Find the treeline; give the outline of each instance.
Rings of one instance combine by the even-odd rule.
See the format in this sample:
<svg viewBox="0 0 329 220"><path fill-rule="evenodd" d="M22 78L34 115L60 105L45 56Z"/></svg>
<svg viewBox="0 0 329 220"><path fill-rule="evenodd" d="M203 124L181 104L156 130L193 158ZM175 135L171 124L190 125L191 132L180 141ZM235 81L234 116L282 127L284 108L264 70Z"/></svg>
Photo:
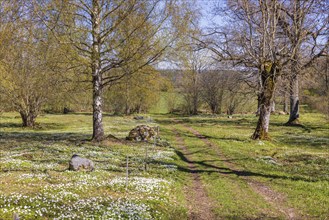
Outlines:
<svg viewBox="0 0 329 220"><path fill-rule="evenodd" d="M178 70L167 70L162 73L166 78L171 80L172 86L168 89L164 90L167 109L168 113L178 113L190 115L194 115L202 113L215 114L227 114L231 115L240 112L246 113L255 112L257 103L255 97L255 92L247 85L242 77L240 72L227 70L217 69L219 70L204 70L194 74L190 71Z"/></svg>

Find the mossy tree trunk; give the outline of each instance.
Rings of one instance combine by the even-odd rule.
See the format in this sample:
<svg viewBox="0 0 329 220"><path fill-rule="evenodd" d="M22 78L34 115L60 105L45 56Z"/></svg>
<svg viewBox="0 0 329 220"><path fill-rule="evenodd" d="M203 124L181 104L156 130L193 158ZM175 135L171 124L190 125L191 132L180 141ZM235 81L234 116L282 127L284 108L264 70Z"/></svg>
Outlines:
<svg viewBox="0 0 329 220"><path fill-rule="evenodd" d="M269 124L272 104L273 102L273 95L274 93L277 76L278 73L277 64L272 62L267 62L260 67L261 79L261 87L262 89L260 93L259 102L259 117L256 129L255 130L253 136L252 134L252 139L256 139L265 140L269 138L268 134L269 128Z"/></svg>

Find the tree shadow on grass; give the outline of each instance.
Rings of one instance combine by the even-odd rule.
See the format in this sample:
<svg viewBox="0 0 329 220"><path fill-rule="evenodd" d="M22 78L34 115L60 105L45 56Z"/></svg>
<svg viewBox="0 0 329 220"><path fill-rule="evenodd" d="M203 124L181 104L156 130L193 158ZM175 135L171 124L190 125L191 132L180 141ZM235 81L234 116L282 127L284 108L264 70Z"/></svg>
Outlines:
<svg viewBox="0 0 329 220"><path fill-rule="evenodd" d="M91 116L94 114L91 112L71 112L67 114L58 114L61 115L80 115L87 116ZM116 117L121 115L116 115L109 113L104 113L103 111L102 115L106 117Z"/></svg>
<svg viewBox="0 0 329 220"><path fill-rule="evenodd" d="M303 146L316 149L323 148L328 148L329 146L329 137L327 136L317 136L319 137L313 136L293 135L284 136L279 136L275 138L285 145L288 145L298 147Z"/></svg>
<svg viewBox="0 0 329 220"><path fill-rule="evenodd" d="M8 122L4 123L0 123L0 128L23 128L22 125L22 123L15 123L11 122Z"/></svg>
<svg viewBox="0 0 329 220"><path fill-rule="evenodd" d="M181 151L176 150L176 154L178 155L181 160L187 163L198 165L203 167L205 169L195 169L184 166L178 166L178 170L183 172L192 173L218 173L226 175L235 175L239 177L261 177L269 179L279 179L297 181L313 182L317 182L319 180L316 180L299 176L288 176L282 175L268 174L258 173L250 171L244 170L238 170L226 167L221 167L210 164L207 162L216 162L214 161L205 161L207 160L199 161L192 161L187 158L186 157ZM216 161L220 161L222 160L218 160Z"/></svg>
<svg viewBox="0 0 329 220"><path fill-rule="evenodd" d="M3 132L1 133L0 134L0 139L3 141L7 141L28 142L38 142L36 141L47 142L66 141L70 142L75 143L83 141L89 141L91 137L91 134L79 133L66 132L60 133L56 133L34 132Z"/></svg>
<svg viewBox="0 0 329 220"><path fill-rule="evenodd" d="M240 138L236 136L234 137L218 137L207 135L203 135L197 136L189 132L186 132L182 133L181 131L180 135L187 138L198 139L218 140L225 141L231 141L244 142L248 142L253 141L249 138L242 137Z"/></svg>
<svg viewBox="0 0 329 220"><path fill-rule="evenodd" d="M220 125L235 126L242 126L240 127L251 126L256 125L257 121L255 121L243 118L226 119L227 118L197 118L199 119L188 117L181 117L179 118L171 117L167 119L156 119L156 122L163 125L183 124L203 126L208 124L212 125L216 125L216 124Z"/></svg>
<svg viewBox="0 0 329 220"><path fill-rule="evenodd" d="M35 131L52 130L57 129L61 129L65 128L65 124L59 123L36 123L35 127L23 127L21 122L17 123L18 122L4 122L6 123L0 122L0 129L3 128L15 128L20 129L23 131L30 130Z"/></svg>

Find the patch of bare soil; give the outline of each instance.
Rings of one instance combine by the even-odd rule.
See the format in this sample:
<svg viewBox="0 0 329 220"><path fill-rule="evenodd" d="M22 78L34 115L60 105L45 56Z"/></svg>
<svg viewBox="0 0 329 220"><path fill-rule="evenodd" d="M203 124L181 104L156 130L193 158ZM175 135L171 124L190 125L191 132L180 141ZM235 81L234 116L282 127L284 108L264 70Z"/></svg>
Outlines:
<svg viewBox="0 0 329 220"><path fill-rule="evenodd" d="M273 190L268 186L247 176L243 176L239 177L246 181L251 188L261 196L270 204L280 212L287 218L285 219L301 219L303 218L298 215L298 213L294 208L286 206L286 196L281 193L277 192ZM217 147L212 143L211 143L209 139L198 132L198 131L187 125L184 125L187 129L197 137L203 140L205 144L206 144L213 149L214 149L219 158L223 160L225 166L226 166L230 169L242 173L243 171L238 169L235 164L229 162L227 158L223 154L218 147Z"/></svg>
<svg viewBox="0 0 329 220"><path fill-rule="evenodd" d="M185 189L185 194L187 199L188 207L188 219L195 220L211 220L216 219L214 214L212 210L213 208L213 203L207 194L201 181L200 176L196 171L197 169L194 163L190 160L189 156L190 152L184 144L184 142L182 138L176 130L174 130L178 144L178 148L182 153L188 163L188 168L190 171L192 180L192 184L189 188Z"/></svg>

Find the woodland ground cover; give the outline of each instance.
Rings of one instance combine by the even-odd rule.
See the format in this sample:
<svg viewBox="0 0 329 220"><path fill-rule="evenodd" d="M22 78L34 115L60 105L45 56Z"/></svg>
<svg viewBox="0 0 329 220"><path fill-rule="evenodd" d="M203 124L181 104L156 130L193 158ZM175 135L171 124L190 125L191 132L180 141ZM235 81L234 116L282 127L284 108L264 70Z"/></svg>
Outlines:
<svg viewBox="0 0 329 220"><path fill-rule="evenodd" d="M38 127L34 129L25 129L21 128L16 114L8 113L1 115L0 174L0 219L10 219L15 211L23 219L42 219L46 218L65 219L80 219L84 218L99 219L169 219L173 215L177 216L184 215L184 207L180 204L176 204L175 197L170 196L176 189L177 185L174 180L177 168L166 164L178 158L171 147L156 147L151 143L143 143L136 145L107 141L97 144L88 141L91 130L89 120L90 116L85 114L67 115L46 115L42 116ZM107 130L117 137L124 138L137 123L132 118L112 117L106 117ZM96 170L92 172L76 172L68 171L68 161L74 153L90 158L95 162ZM129 172L128 187L126 183L126 159L128 155ZM146 171L145 166L146 159L149 163ZM156 125L148 120L148 125ZM146 149L148 150L146 158Z"/></svg>
<svg viewBox="0 0 329 220"><path fill-rule="evenodd" d="M264 184L284 197L280 201L283 206L291 207L296 215L302 219L327 219L329 211L329 178L328 174L329 164L329 126L324 115L314 113L304 113L301 119L304 123L305 127L287 127L283 126L287 116L271 115L271 141L254 141L250 139L257 118L253 115L236 115L231 119L224 116L213 116L207 115L188 117L173 115L153 115L139 122L130 117L104 116L105 132L123 139L133 127L139 124L160 125L160 136L171 143L171 147L154 147L152 143L130 144L126 142L117 142L109 139L98 144L89 141L91 131L91 115L86 113L63 115L48 114L40 116L39 125L34 129L22 128L17 113L3 113L0 117L0 157L0 219L10 219L15 211L24 219L79 219L83 218L106 219L187 219L190 205L185 198L191 193L192 173L197 173L204 188L211 200L214 213L217 219L242 219L273 218L284 219L288 216L281 210L276 201L271 201L252 187L251 183ZM95 172L72 172L67 170L69 158L75 153L91 159L97 164ZM176 138L179 134L189 153L183 153ZM129 156L129 184L126 188L126 160ZM199 132L204 138L197 137L191 128ZM192 170L187 163L193 163L196 169ZM211 143L210 148L205 140Z"/></svg>

